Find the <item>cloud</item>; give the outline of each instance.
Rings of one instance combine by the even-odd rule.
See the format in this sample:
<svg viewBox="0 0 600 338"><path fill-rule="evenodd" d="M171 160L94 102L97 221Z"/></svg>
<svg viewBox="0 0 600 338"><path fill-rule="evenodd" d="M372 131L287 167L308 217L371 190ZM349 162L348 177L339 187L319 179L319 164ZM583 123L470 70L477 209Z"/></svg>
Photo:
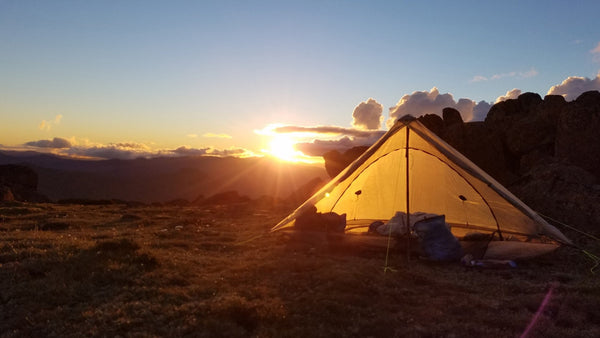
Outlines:
<svg viewBox="0 0 600 338"><path fill-rule="evenodd" d="M69 148L71 147L71 143L67 140L63 138L60 138L56 137L51 140L43 140L33 141L25 143L26 146L29 146L41 148L49 148L58 149Z"/></svg>
<svg viewBox="0 0 600 338"><path fill-rule="evenodd" d="M203 148L199 149L193 148L189 148L186 146L182 146L175 149L171 151L171 152L178 155L187 156L201 156L206 155L207 152L209 148Z"/></svg>
<svg viewBox="0 0 600 338"><path fill-rule="evenodd" d="M226 149L216 149L211 147L199 148L190 148L186 146L182 146L170 151L174 154L181 156L216 156L221 157L232 156L245 157L255 155L250 151L246 149L234 147Z"/></svg>
<svg viewBox="0 0 600 338"><path fill-rule="evenodd" d="M196 134L190 134L186 135L188 138L196 138L199 136Z"/></svg>
<svg viewBox="0 0 600 338"><path fill-rule="evenodd" d="M508 100L509 99L516 99L521 94L521 90L516 88L506 92L506 94L502 96L500 96L496 99L495 103L497 103Z"/></svg>
<svg viewBox="0 0 600 338"><path fill-rule="evenodd" d="M376 130L380 129L383 118L382 116L383 106L370 97L367 101L359 103L355 108L353 112L353 120L352 125L357 128L361 129Z"/></svg>
<svg viewBox="0 0 600 338"><path fill-rule="evenodd" d="M571 76L564 80L561 84L553 86L549 89L547 95L562 95L568 101L575 100L578 96L587 91L596 90L600 90L600 73L595 77L596 78L591 79L584 77Z"/></svg>
<svg viewBox="0 0 600 338"><path fill-rule="evenodd" d="M477 82L490 81L499 80L505 78L521 78L519 79L535 77L539 74L537 70L533 68L529 69L531 70L525 71L511 71L511 72L495 74L490 76L476 75L468 82Z"/></svg>
<svg viewBox="0 0 600 338"><path fill-rule="evenodd" d="M295 145L295 148L308 156L322 156L326 151L335 150L343 151L351 148L357 146L371 145L381 137L385 132L384 130L364 130L360 129L335 126L318 126L310 127L287 125L270 125L260 130L256 130L256 134L271 136L288 133L293 134L298 141ZM336 140L331 138L337 137Z"/></svg>
<svg viewBox="0 0 600 338"><path fill-rule="evenodd" d="M470 99L462 98L455 102L453 95L448 93L444 94L440 94L438 88L434 87L429 91L416 91L409 95L404 95L396 105L390 108L390 117L386 124L390 128L396 120L401 117L408 114L417 117L426 114L434 114L441 115L443 108L450 107L457 109L461 114L464 121L473 121L485 114L483 111L489 104L484 101L477 103ZM473 113L477 111L477 116Z"/></svg>
<svg viewBox="0 0 600 338"><path fill-rule="evenodd" d="M386 132L381 130L373 133L370 137L362 138L353 138L346 136L336 140L321 140L317 139L310 142L299 143L295 145L296 149L309 156L321 156L325 153L332 150L337 150L342 152L348 149L358 146L369 146L375 143Z"/></svg>
<svg viewBox="0 0 600 338"><path fill-rule="evenodd" d="M147 158L161 155L161 152L153 151L151 148L144 144L132 142L122 142L118 143L110 143L105 145L99 144L88 146L77 145L72 147L65 152L64 155L79 157L95 158L100 159L124 159Z"/></svg>
<svg viewBox="0 0 600 338"><path fill-rule="evenodd" d="M230 139L233 137L229 135L228 134L220 133L219 134L215 133L206 133L202 135L202 136L206 138L223 138Z"/></svg>
<svg viewBox="0 0 600 338"><path fill-rule="evenodd" d="M270 132L275 133L298 133L316 135L320 134L335 135L344 135L356 137L369 137L374 134L378 134L378 131L370 130L363 130L352 128L348 128L336 126L317 126L313 127L293 126L278 126L271 129L270 128ZM262 131L258 131L259 135Z"/></svg>
<svg viewBox="0 0 600 338"><path fill-rule="evenodd" d="M488 79L487 77L480 75L476 75L469 81L472 82L478 82L487 81Z"/></svg>
<svg viewBox="0 0 600 338"><path fill-rule="evenodd" d="M59 114L55 116L54 120L42 120L42 121L39 125L39 129L42 130L48 131L51 130L54 125L58 125L63 117L63 115Z"/></svg>
<svg viewBox="0 0 600 338"><path fill-rule="evenodd" d="M472 120L470 121L483 121L486 117L493 104L482 100L474 106L472 114Z"/></svg>

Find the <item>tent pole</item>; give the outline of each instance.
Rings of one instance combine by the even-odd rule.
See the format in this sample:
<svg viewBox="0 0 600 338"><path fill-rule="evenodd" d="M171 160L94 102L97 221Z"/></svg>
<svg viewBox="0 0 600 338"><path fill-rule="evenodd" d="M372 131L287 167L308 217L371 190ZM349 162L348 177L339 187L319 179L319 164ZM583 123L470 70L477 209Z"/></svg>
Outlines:
<svg viewBox="0 0 600 338"><path fill-rule="evenodd" d="M410 204L409 174L409 125L406 125L406 150L405 154L406 160L406 225L407 229L406 238L406 255L407 261L410 261L410 220Z"/></svg>

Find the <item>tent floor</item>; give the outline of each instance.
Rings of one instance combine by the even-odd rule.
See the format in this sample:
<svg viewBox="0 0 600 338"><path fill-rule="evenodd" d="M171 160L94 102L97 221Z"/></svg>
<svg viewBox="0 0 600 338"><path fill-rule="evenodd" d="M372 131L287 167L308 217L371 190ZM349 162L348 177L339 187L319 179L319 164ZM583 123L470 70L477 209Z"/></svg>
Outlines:
<svg viewBox="0 0 600 338"><path fill-rule="evenodd" d="M291 230L285 232L289 239L289 243L303 246L316 247L321 247L326 246L335 249L342 249L346 251L384 250L388 247L395 252L406 252L407 244L412 255L418 256L420 251L418 238L390 238L386 236L382 236L366 234L353 234L331 233L312 231L297 231ZM558 245L553 243L539 243L515 241L483 240L471 241L459 240L462 248L465 255L469 254L475 259L488 259L515 260L531 258L551 252L558 248Z"/></svg>

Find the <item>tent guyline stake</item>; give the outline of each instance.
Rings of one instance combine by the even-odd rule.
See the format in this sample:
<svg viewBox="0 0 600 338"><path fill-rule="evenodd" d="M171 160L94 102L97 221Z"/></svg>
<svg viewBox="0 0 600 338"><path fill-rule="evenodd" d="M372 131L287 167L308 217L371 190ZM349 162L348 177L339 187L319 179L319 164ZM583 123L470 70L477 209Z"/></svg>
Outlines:
<svg viewBox="0 0 600 338"><path fill-rule="evenodd" d="M590 272L593 274L597 273L595 272L596 268L600 265L600 257L597 256L586 250L581 249L582 252L588 257L593 260L595 264L590 268Z"/></svg>
<svg viewBox="0 0 600 338"><path fill-rule="evenodd" d="M574 227L559 221L549 216L548 216L536 211L537 214L545 218L563 226L569 229L577 232L584 235L597 241L600 241L600 238L594 236L590 234L580 230Z"/></svg>
<svg viewBox="0 0 600 338"><path fill-rule="evenodd" d="M537 214L545 218L563 226L571 230L575 231L596 241L600 241L600 238L596 237L593 235L580 230L572 226L565 223L559 221L549 216L543 214L536 211ZM578 246L573 246L578 249L595 263L590 269L591 274L595 274L597 269L600 265L600 258L592 253Z"/></svg>

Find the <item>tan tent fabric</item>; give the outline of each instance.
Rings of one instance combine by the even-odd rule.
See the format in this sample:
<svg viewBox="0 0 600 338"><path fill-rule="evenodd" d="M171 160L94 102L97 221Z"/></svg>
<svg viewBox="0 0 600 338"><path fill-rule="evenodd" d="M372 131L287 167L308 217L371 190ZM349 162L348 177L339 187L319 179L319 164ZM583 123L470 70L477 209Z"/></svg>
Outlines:
<svg viewBox="0 0 600 338"><path fill-rule="evenodd" d="M424 212L445 215L447 221L452 227L452 232L459 237L471 232L499 233L501 239L527 239L545 237L564 243L571 243L561 232L544 220L490 176L412 117L408 116L401 119L374 145L293 213L272 229L276 230L292 227L297 216L310 205L316 206L318 212L333 212L346 215L348 225L345 232L366 232L370 223L376 220L388 221L397 211L408 212Z"/></svg>

